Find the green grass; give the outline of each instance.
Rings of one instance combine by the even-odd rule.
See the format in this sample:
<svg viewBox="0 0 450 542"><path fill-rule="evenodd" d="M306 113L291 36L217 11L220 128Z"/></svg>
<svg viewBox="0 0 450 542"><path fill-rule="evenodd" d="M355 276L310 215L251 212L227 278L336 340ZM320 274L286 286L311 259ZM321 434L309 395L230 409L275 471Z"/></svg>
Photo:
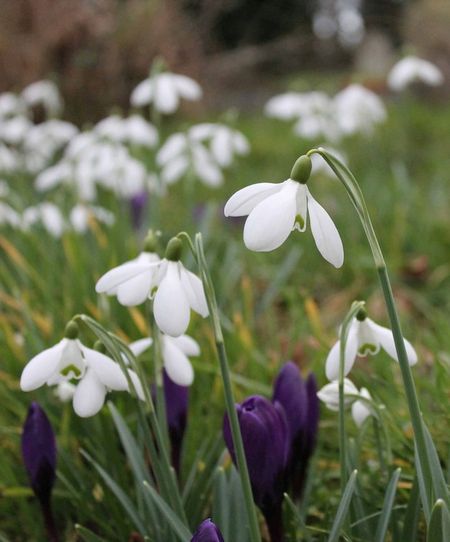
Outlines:
<svg viewBox="0 0 450 542"><path fill-rule="evenodd" d="M114 298L98 298L93 287L100 274L137 253L140 244L130 225L127 205L116 201L108 194L101 194L100 203L116 212L117 224L109 230L96 225L86 236L67 234L58 241L38 229L27 234L7 229L0 230L0 450L0 532L5 540L37 542L45 539L37 503L31 496L20 455L20 433L29 403L35 398L46 409L57 434L59 454L58 477L54 494L55 515L64 540L76 540L75 522L90 528L109 541L125 541L134 529L122 508L96 472L79 453L81 447L107 468L110 475L133 495L132 479L107 407L94 419L77 419L69 405L61 405L48 387L26 395L17 386L23 366L34 354L60 340L67 320L77 313L87 313L127 340L139 339L147 328L145 306L130 310L120 306ZM203 231L208 259L224 321L225 338L235 380L235 393L239 400L252 393L271 394L271 385L281 363L293 357L306 373L314 369L321 385L325 383L324 360L336 337L336 329L354 299L367 299L370 317L387 326L387 317L368 247L358 220L340 184L331 178L312 178L309 185L313 195L329 210L342 236L346 257L343 269L335 270L320 257L309 233L294 233L278 251L262 255L247 251L242 242L242 226L222 218L223 203L239 187L258 181L280 181L288 176L294 160L313 145L295 138L286 124L259 116L241 116L235 125L250 138L252 153L227 172L225 185L215 192L199 184L191 192L179 182L162 202L160 227L166 239L180 231ZM443 461L448 461L450 442L448 426L450 370L450 335L448 331L450 251L448 200L450 106L409 101L390 104L389 121L370 139L354 138L343 145L350 167L360 182L391 274L405 335L413 342L420 356L414 373L423 411ZM366 386L377 401L384 404L395 466L403 467L396 506L406 505L414 472L411 432L398 366L381 352L377 357L358 361L351 376L358 387ZM205 437L219 435L225 406L209 323L194 316L190 330L202 346L202 356L195 361L196 377L192 390L184 459L184 477ZM306 513L308 526L330 529L340 499L337 416L322 408L319 439ZM381 509L390 472L380 472L375 437L371 423L359 434L349 418L347 425L361 454L359 467L363 498L371 514ZM132 426L135 420L132 398L117 392L108 396ZM36 198L29 179L13 179L17 201L31 204ZM204 206L200 221L193 212L198 205ZM151 375L150 358L145 355L141 359ZM424 268L414 274L418 258L422 258ZM95 337L86 330L82 338L93 343ZM191 518L191 527L209 511Z"/></svg>

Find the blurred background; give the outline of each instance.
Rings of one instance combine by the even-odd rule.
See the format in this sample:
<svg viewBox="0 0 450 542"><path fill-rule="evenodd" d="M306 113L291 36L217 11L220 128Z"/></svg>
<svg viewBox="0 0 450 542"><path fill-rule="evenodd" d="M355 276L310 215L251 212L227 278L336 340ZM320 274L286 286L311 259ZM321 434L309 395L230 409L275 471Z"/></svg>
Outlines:
<svg viewBox="0 0 450 542"><path fill-rule="evenodd" d="M170 70L195 77L205 89L204 107L235 105L255 108L280 88L280 76L300 71L358 71L365 84L377 85L377 79L382 79L401 52L412 52L433 60L446 75L450 72L450 3L446 0L276 0L164 0L0 0L0 91L20 90L33 81L50 77L60 88L66 103L66 117L79 123L98 120L117 105L126 107L131 89L146 76L154 57L163 56ZM448 97L450 77L446 77L447 83L436 92L440 97Z"/></svg>

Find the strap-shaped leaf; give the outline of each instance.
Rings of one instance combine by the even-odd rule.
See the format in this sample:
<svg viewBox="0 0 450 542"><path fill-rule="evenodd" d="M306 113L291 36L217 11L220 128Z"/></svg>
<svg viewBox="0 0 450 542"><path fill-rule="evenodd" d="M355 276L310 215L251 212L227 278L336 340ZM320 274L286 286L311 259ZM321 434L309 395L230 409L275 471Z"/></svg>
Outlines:
<svg viewBox="0 0 450 542"><path fill-rule="evenodd" d="M391 478L388 485L386 492L383 506L382 510L377 526L375 537L375 542L384 542L386 535L391 515L397 488L398 481L400 476L401 470L399 467L394 473Z"/></svg>
<svg viewBox="0 0 450 542"><path fill-rule="evenodd" d="M345 488L334 520L333 525L328 538L328 542L338 542L342 526L347 516L348 511L349 507L351 501L355 490L357 477L357 470L354 470L350 476Z"/></svg>
<svg viewBox="0 0 450 542"><path fill-rule="evenodd" d="M433 507L427 532L427 542L448 542L450 539L450 514L447 506L444 500L438 499Z"/></svg>

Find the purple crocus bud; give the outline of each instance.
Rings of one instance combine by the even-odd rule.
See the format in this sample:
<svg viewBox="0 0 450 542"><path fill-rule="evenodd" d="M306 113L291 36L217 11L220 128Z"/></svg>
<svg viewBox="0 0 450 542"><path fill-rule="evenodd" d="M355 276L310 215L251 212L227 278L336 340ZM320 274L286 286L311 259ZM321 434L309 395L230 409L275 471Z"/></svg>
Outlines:
<svg viewBox="0 0 450 542"><path fill-rule="evenodd" d="M224 542L223 536L217 526L209 519L205 519L199 526L193 536L190 542Z"/></svg>
<svg viewBox="0 0 450 542"><path fill-rule="evenodd" d="M144 212L146 208L148 200L148 191L142 191L130 198L131 217L133 226L135 230L140 230L143 222L143 218Z"/></svg>
<svg viewBox="0 0 450 542"><path fill-rule="evenodd" d="M28 414L23 429L21 444L23 460L30 480L30 484L34 492L40 503L49 537L52 542L58 541L50 505L51 492L55 481L56 459L56 445L54 433L51 425L45 413L38 403L34 402L29 407Z"/></svg>
<svg viewBox="0 0 450 542"><path fill-rule="evenodd" d="M290 431L291 443L288 472L292 483L293 493L296 498L300 498L303 490L309 460L315 448L318 425L319 403L316 393L316 383L314 375L310 374L305 383L298 368L293 362L287 362L282 368L274 384L273 401L281 403L285 410Z"/></svg>
<svg viewBox="0 0 450 542"><path fill-rule="evenodd" d="M254 499L266 518L272 542L277 542L283 540L281 508L286 482L286 473L290 444L290 437L288 425L284 409L279 402L272 403L263 397L255 395L248 398L241 404L236 406ZM228 416L225 416L223 430L225 442L236 465L236 460Z"/></svg>
<svg viewBox="0 0 450 542"><path fill-rule="evenodd" d="M189 387L185 386L180 386L172 381L164 369L163 374L163 381L165 401L166 407L167 421L171 446L171 451L172 465L178 474L180 470L180 463L182 444L187 422L188 399L189 395Z"/></svg>

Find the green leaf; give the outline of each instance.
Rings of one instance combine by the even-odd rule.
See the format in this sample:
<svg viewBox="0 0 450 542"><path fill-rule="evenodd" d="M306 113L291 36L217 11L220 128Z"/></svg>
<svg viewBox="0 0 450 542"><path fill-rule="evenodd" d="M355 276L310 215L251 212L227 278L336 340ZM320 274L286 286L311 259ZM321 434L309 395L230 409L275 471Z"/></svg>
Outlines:
<svg viewBox="0 0 450 542"><path fill-rule="evenodd" d="M412 488L405 515L401 540L404 542L416 542L417 538L417 533L420 511L420 496L418 480L416 475Z"/></svg>
<svg viewBox="0 0 450 542"><path fill-rule="evenodd" d="M82 525L77 524L76 523L75 528L77 532L82 538L84 540L87 542L106 542L106 540L105 539L100 537L87 528L82 526Z"/></svg>
<svg viewBox="0 0 450 542"><path fill-rule="evenodd" d="M447 506L444 500L438 499L433 507L427 532L427 542L448 542L450 539L450 514Z"/></svg>
<svg viewBox="0 0 450 542"><path fill-rule="evenodd" d="M338 542L340 534L341 528L346 518L351 500L352 500L353 494L355 490L357 477L357 470L354 470L350 476L342 496L328 539L328 542Z"/></svg>
<svg viewBox="0 0 450 542"><path fill-rule="evenodd" d="M401 469L399 467L394 473L391 478L388 485L386 492L383 506L382 510L377 526L375 537L375 542L383 542L385 539L393 506L398 483L399 478L401 473Z"/></svg>
<svg viewBox="0 0 450 542"><path fill-rule="evenodd" d="M150 484L144 481L143 484L145 488L149 493L155 504L163 515L165 516L172 530L178 537L182 542L190 542L192 535L185 525L175 513Z"/></svg>
<svg viewBox="0 0 450 542"><path fill-rule="evenodd" d="M431 472L434 494L434 498L444 500L449 507L449 494L437 451L427 426L423 422L425 440Z"/></svg>
<svg viewBox="0 0 450 542"><path fill-rule="evenodd" d="M430 480L425 479L422 471L421 464L418 458L417 448L415 445L415 464L416 468L419 491L423 509L427 523L429 523L431 512L431 485Z"/></svg>

